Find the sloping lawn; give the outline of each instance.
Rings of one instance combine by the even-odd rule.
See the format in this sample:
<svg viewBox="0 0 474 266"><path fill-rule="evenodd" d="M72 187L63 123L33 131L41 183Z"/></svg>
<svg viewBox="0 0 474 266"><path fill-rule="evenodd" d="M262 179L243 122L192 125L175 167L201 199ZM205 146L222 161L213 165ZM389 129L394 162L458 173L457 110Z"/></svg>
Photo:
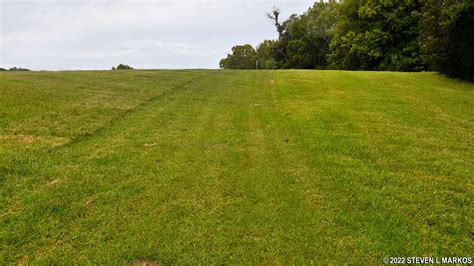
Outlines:
<svg viewBox="0 0 474 266"><path fill-rule="evenodd" d="M383 257L432 256L436 257L473 256L474 236L474 159L474 85L449 79L434 73L349 72L336 71L121 71L0 73L0 261L6 263L113 264L146 261L162 264L255 263L261 264L316 263L382 263Z"/></svg>

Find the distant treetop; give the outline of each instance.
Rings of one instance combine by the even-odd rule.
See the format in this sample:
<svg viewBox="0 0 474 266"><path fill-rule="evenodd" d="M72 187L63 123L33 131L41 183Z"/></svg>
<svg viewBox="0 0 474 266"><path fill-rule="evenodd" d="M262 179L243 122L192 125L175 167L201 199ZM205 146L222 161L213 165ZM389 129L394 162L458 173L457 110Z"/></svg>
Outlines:
<svg viewBox="0 0 474 266"><path fill-rule="evenodd" d="M120 64L116 67L112 67L112 70L133 70L133 67L132 67L128 65L122 64Z"/></svg>

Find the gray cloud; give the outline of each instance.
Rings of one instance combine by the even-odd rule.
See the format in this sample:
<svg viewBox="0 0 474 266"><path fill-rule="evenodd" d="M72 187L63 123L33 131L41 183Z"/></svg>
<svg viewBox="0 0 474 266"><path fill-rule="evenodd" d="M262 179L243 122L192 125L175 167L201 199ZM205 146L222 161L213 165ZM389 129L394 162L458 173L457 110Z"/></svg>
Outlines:
<svg viewBox="0 0 474 266"><path fill-rule="evenodd" d="M275 6L280 7L286 17L293 13L302 13L314 2L306 0L279 0L249 1L225 0L131 1L44 1L0 0L0 67L22 66L37 70L86 69L108 69L113 65L120 63L130 64L138 68L217 68L219 59L225 56L233 45L247 43L257 45L261 40L277 38L272 23L265 18L265 13Z"/></svg>

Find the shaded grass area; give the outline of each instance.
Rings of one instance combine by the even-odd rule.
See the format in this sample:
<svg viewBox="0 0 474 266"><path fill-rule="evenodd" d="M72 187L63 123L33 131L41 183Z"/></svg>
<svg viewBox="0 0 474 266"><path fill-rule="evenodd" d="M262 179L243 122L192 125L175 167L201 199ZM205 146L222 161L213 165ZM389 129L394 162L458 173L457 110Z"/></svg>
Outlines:
<svg viewBox="0 0 474 266"><path fill-rule="evenodd" d="M472 256L473 236L473 142L473 85L450 80L433 73L346 72L340 71L159 71L105 72L0 73L0 213L0 260L5 262L114 263L144 260L167 264L178 263L381 263L383 257L405 256Z"/></svg>

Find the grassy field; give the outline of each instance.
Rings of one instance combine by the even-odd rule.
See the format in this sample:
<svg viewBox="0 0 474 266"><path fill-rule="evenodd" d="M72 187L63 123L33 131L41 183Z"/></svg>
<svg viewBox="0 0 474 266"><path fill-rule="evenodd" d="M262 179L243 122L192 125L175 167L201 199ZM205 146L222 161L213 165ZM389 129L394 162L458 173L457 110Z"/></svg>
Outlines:
<svg viewBox="0 0 474 266"><path fill-rule="evenodd" d="M381 263L383 257L406 256L472 256L474 242L473 169L474 85L445 78L435 73L346 72L339 71L129 71L0 73L0 263L128 263L134 261L154 261L161 264L220 263L258 263L271 264L304 263Z"/></svg>

